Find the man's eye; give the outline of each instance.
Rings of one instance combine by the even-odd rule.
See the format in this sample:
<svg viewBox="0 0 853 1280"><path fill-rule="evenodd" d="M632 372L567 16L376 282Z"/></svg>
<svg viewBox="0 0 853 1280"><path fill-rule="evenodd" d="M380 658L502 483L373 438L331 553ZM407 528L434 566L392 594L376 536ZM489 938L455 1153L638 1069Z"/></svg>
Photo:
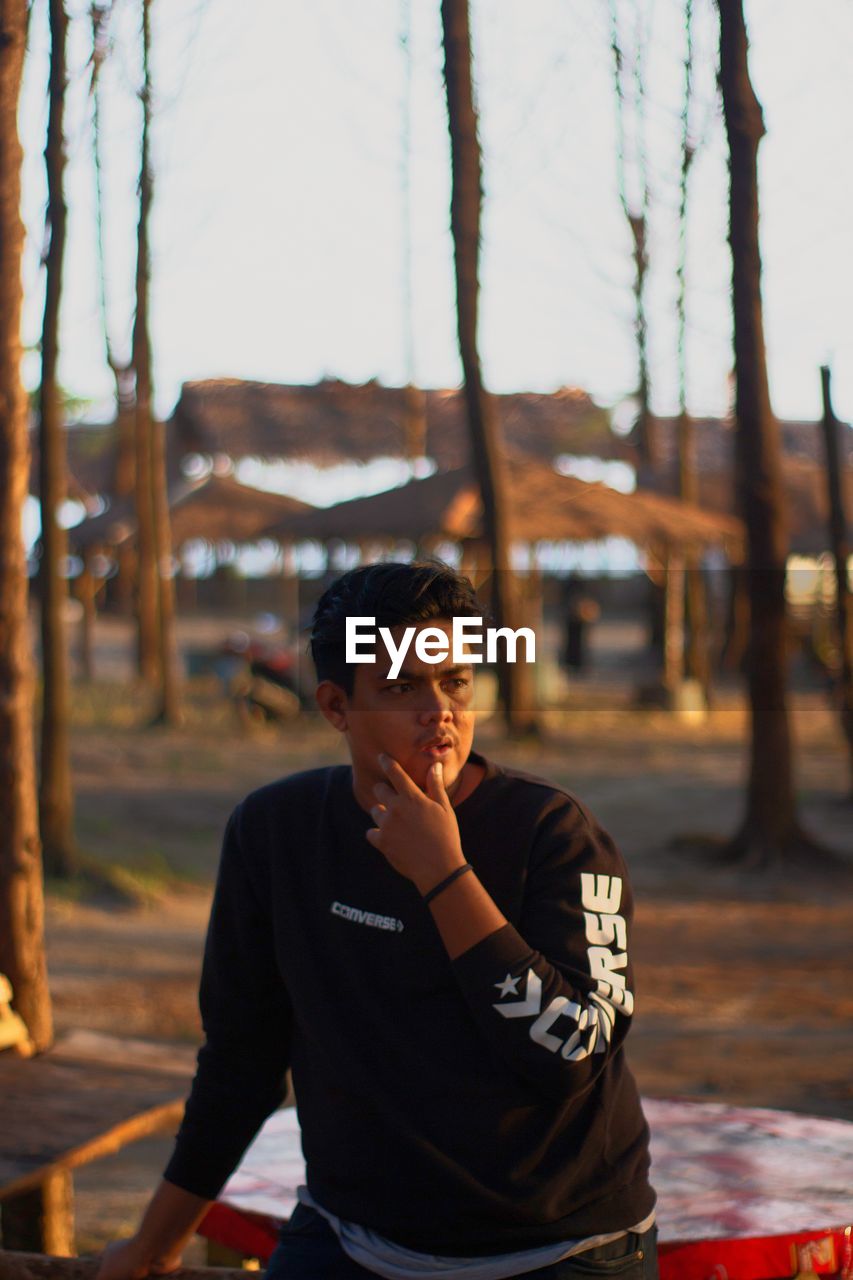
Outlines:
<svg viewBox="0 0 853 1280"><path fill-rule="evenodd" d="M459 690L467 688L470 683L469 679L462 677L456 677L451 679L450 684L454 689Z"/></svg>
<svg viewBox="0 0 853 1280"><path fill-rule="evenodd" d="M410 691L413 687L412 683L406 682L399 683L386 686L386 692L398 694Z"/></svg>

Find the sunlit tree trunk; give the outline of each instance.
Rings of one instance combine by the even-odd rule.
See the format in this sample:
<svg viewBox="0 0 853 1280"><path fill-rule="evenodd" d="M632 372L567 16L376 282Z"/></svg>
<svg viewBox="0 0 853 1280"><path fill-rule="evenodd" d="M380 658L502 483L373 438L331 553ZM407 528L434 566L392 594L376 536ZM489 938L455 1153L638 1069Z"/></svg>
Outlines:
<svg viewBox="0 0 853 1280"><path fill-rule="evenodd" d="M22 301L21 264L23 233L20 211L22 154L17 131L17 112L25 50L28 11L25 0L0 0L0 638L0 912L0 967L14 987L14 1007L26 1023L35 1046L41 1051L49 1046L53 1034L44 949L42 871L38 828L33 727L33 679L22 524L29 474L27 403L21 380L21 345L20 332Z"/></svg>
<svg viewBox="0 0 853 1280"><path fill-rule="evenodd" d="M617 138L616 155L619 198L631 234L634 275L633 287L634 325L637 359L637 413L633 433L637 448L641 483L657 467L658 455L656 431L650 403L650 384L646 303L649 262L648 251L649 216L651 199L648 178L645 141L645 50L649 39L648 16L645 6L636 0L634 5L635 33L632 66L627 65L620 28L618 0L609 0L610 33L617 115ZM634 122L633 146L629 147L628 125L629 105Z"/></svg>
<svg viewBox="0 0 853 1280"><path fill-rule="evenodd" d="M39 451L42 557L40 567L40 587L43 684L39 815L45 873L66 878L75 871L74 805L70 758L68 650L64 619L68 591L64 570L68 541L57 517L67 489L66 441L57 372L59 337L59 321L67 216L64 192L64 106L66 86L66 43L68 22L63 0L49 0L51 55L49 82L49 116L45 154L48 184L46 282L42 340L42 372L39 399Z"/></svg>
<svg viewBox="0 0 853 1280"><path fill-rule="evenodd" d="M171 572L171 546L162 425L154 420L152 386L152 362L149 319L150 281L150 214L153 195L153 181L150 154L152 82L151 75L151 0L141 0L143 68L141 152L136 277L136 307L132 340L132 357L135 385L137 543L138 553L137 568L140 671L159 696L154 723L175 723L180 717L174 653L174 584Z"/></svg>
<svg viewBox="0 0 853 1280"><path fill-rule="evenodd" d="M412 134L413 64L412 43L412 0L403 0L400 44L404 54L405 80L401 117L401 137L402 257L401 264L404 358L406 383L403 389L403 410L404 450L414 476L416 460L424 456L426 451L427 411L426 394L417 384L414 321L414 311L411 170Z"/></svg>
<svg viewBox="0 0 853 1280"><path fill-rule="evenodd" d="M520 614L519 597L509 563L508 505L500 438L493 402L483 385L477 341L479 240L481 204L481 159L473 94L468 0L443 0L441 5L452 173L451 222L455 254L458 336L464 375L464 389L474 465L482 494L484 529L493 567L493 606L497 625L516 628ZM499 664L499 678L507 727L514 733L532 728L534 719L525 664Z"/></svg>
<svg viewBox="0 0 853 1280"><path fill-rule="evenodd" d="M678 490L681 498L696 505L700 501L695 451L695 432L688 408L687 377L687 267L689 178L695 153L695 147L691 131L691 109L693 101L694 56L693 43L693 0L685 0L684 13L686 40L679 193L679 241L676 308L678 325L677 354L678 358L679 410L677 426ZM707 699L710 691L710 675L707 595L701 567L702 553L691 547L686 549L685 562L687 643L685 657L686 674L701 684Z"/></svg>
<svg viewBox="0 0 853 1280"><path fill-rule="evenodd" d="M745 820L733 844L737 854L761 866L779 860L802 840L797 820L787 694L785 576L787 543L779 429L770 404L762 314L757 155L764 129L762 113L750 81L743 0L718 0L720 19L720 78L730 159L730 239L732 266L736 399L736 456L739 499L748 534L747 569L750 610L750 638L747 662L751 725L750 761Z"/></svg>
<svg viewBox="0 0 853 1280"><path fill-rule="evenodd" d="M135 467L134 396L132 369L118 359L112 343L108 309L102 149L103 121L103 96L101 88L101 73L109 51L109 29L115 0L95 0L90 9L92 41L90 96L92 101L92 138L95 181L95 193L99 286L105 356L115 383L117 424L116 459L112 491L118 497L127 497L134 493Z"/></svg>
<svg viewBox="0 0 853 1280"><path fill-rule="evenodd" d="M175 596L165 450L164 424L156 420L153 411L151 342L149 324L150 276L150 217L153 194L153 179L150 154L152 87L151 62L151 0L142 0L143 33L143 118L140 181L140 199L136 288L136 312L133 341L137 404L137 426L140 440L148 438L147 456L155 572L159 703L155 715L156 723L177 724L181 718L175 635Z"/></svg>
<svg viewBox="0 0 853 1280"><path fill-rule="evenodd" d="M161 678L159 644L159 592L154 523L151 439L153 426L150 393L145 362L147 350L142 334L147 319L139 311L148 304L139 293L140 276L137 270L137 309L134 323L133 360L136 382L136 400L134 413L135 441L135 464L134 491L137 526L136 582L137 650L139 673L144 682L153 689L158 689ZM146 233L139 229L139 251L141 255Z"/></svg>
<svg viewBox="0 0 853 1280"><path fill-rule="evenodd" d="M176 613L175 568L172 546L165 459L165 425L160 421L154 421L152 437L153 454L152 465L154 484L155 538L157 551L159 598L159 642L161 669L160 701L155 718L157 723L177 725L183 722L179 679L175 621Z"/></svg>

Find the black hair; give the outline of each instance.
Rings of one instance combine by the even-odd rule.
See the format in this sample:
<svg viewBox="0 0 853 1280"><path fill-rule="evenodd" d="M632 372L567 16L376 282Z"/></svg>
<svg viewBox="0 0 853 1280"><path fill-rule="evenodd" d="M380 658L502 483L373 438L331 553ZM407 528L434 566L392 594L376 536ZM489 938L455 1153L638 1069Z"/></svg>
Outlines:
<svg viewBox="0 0 853 1280"><path fill-rule="evenodd" d="M393 627L455 617L484 617L484 611L469 580L438 559L407 563L385 562L370 564L346 572L329 586L319 600L312 623L310 649L318 681L331 680L351 695L354 685L354 668L345 659L345 628L347 616L374 617L376 627Z"/></svg>

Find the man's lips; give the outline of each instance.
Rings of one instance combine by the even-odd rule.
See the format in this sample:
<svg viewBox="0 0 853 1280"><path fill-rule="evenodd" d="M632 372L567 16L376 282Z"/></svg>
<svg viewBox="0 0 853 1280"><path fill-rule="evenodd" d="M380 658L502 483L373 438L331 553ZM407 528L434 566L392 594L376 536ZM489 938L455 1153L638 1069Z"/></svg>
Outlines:
<svg viewBox="0 0 853 1280"><path fill-rule="evenodd" d="M432 740L420 748L421 753L426 754L435 759L442 759L453 748L454 744L452 739L448 738L441 738Z"/></svg>

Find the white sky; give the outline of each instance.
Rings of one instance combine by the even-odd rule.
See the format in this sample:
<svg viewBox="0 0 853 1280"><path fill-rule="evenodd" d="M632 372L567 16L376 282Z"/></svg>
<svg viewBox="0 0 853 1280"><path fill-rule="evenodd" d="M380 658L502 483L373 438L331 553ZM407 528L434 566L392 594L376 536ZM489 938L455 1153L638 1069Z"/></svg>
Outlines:
<svg viewBox="0 0 853 1280"><path fill-rule="evenodd" d="M399 41L404 0L155 0L154 15L156 98L153 332L158 405L167 414L184 380L225 375L306 384L325 374L398 383L406 378L403 287L402 112L405 58ZM603 403L616 403L635 384L628 233L616 195L615 118L605 0L472 0L484 160L485 212L481 274L481 346L487 382L496 391L582 385ZM753 75L769 131L761 149L765 313L773 405L781 416L818 415L820 363L832 362L836 412L853 420L853 110L849 85L853 54L852 0L749 0ZM441 70L439 0L413 0L413 80L411 164L415 373L422 385L456 385L461 378L455 336L447 133ZM694 413L725 411L730 360L725 153L714 88L715 34L712 0L697 0L698 118L711 124L692 176L689 397ZM669 413L676 405L674 280L682 29L677 0L654 0L648 120L654 204L650 322L654 408ZM99 318L86 66L89 37L86 0L68 0L73 15L69 190L71 223L63 318L62 381L83 396L109 397ZM118 0L115 53L106 80L110 310L117 344L126 351L131 320L138 126L138 0ZM46 52L44 0L37 0L21 120L27 154L25 208L28 227L26 342L37 343L40 324ZM37 356L28 356L27 381L38 381ZM653 0L623 0L626 13Z"/></svg>

